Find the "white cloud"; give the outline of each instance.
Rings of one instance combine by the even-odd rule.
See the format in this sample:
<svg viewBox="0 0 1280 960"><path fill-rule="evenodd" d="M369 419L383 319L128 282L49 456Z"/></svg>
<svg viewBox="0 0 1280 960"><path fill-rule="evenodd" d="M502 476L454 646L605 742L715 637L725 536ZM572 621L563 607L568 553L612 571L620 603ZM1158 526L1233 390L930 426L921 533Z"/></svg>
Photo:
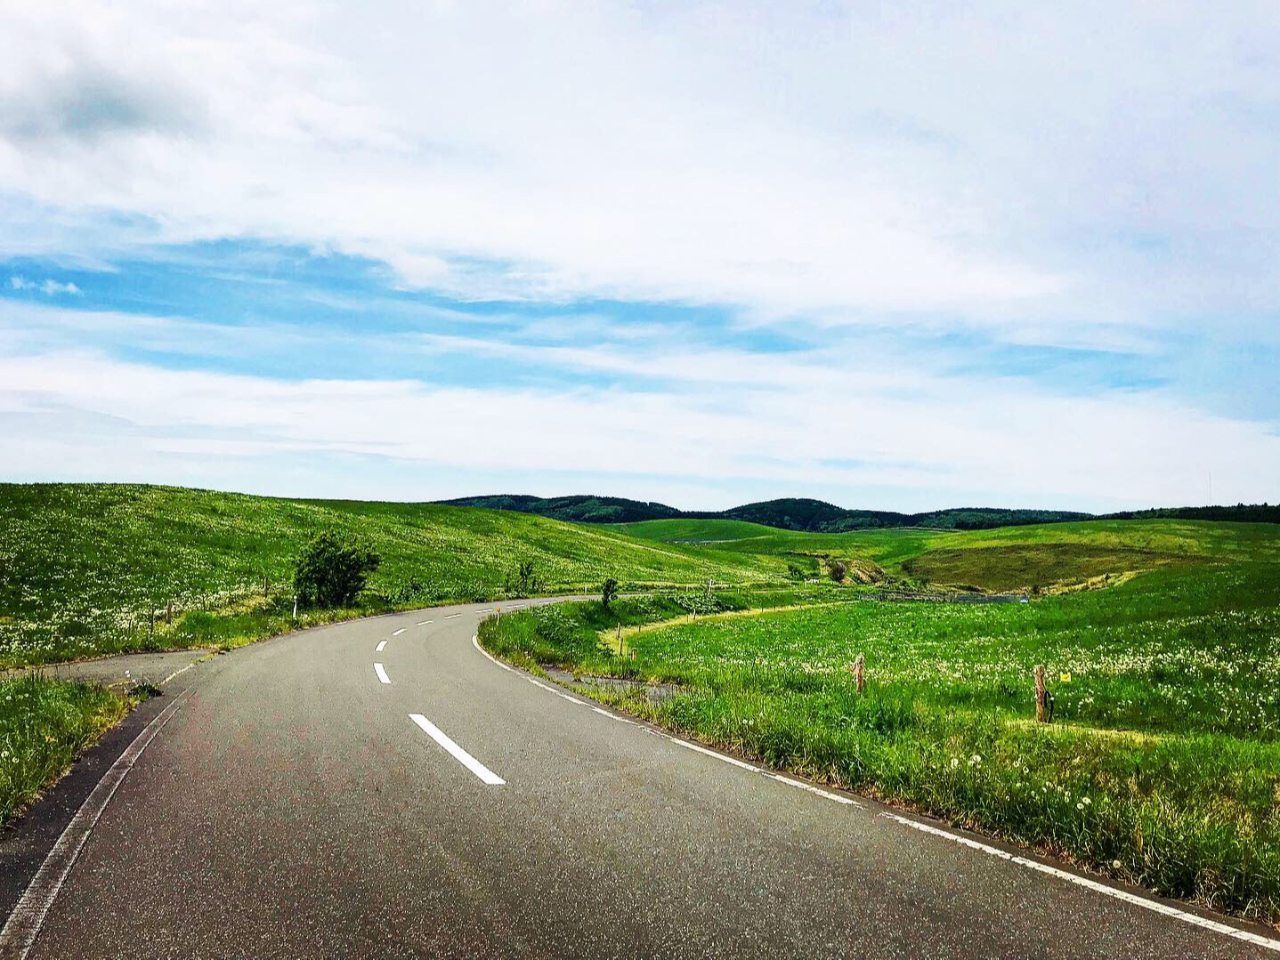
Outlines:
<svg viewBox="0 0 1280 960"><path fill-rule="evenodd" d="M164 368L66 352L0 358L0 457L24 478L133 477L212 484L235 463L238 488L289 493L279 464L317 464L334 457L365 458L377 468L344 485L330 469L314 480L328 493L363 497L390 496L388 464L411 464L422 469L419 496L445 495L432 472L446 469L495 476L517 464L527 484L544 486L550 474L617 477L619 488L644 487L649 498L670 498L688 507L727 506L748 489L758 495L840 489L849 503L866 490L899 489L893 503L951 505L957 491L980 491L999 504L1123 506L1274 498L1270 480L1280 473L1280 438L1263 425L1210 416L1158 392L1108 392L1086 400L1040 395L1019 382L978 382L962 378L923 378L912 393L894 395L854 379L836 394L827 383L796 379L786 388L767 391L719 383L674 394L623 388L552 390L434 387L414 381L308 380L299 382ZM679 500L692 490L704 490L702 503Z"/></svg>
<svg viewBox="0 0 1280 960"><path fill-rule="evenodd" d="M69 294L73 295L81 293L80 289L74 282L62 282L51 279L40 281L29 280L19 275L11 275L10 280L11 289L19 291L38 291L50 296L61 294Z"/></svg>
<svg viewBox="0 0 1280 960"><path fill-rule="evenodd" d="M475 297L673 299L734 304L760 318L979 324L1039 342L1115 340L1115 325L1156 327L1210 310L1223 314L1276 310L1279 190L1272 163L1280 88L1280 29L1267 4L1094 5L876 8L830 5L437 4L425 5L97 4L6 4L0 59L0 183L63 211L122 211L156 217L159 240L252 235L327 246L386 259L406 282ZM74 247L78 228L73 216L55 243ZM0 248L30 242L0 233Z"/></svg>

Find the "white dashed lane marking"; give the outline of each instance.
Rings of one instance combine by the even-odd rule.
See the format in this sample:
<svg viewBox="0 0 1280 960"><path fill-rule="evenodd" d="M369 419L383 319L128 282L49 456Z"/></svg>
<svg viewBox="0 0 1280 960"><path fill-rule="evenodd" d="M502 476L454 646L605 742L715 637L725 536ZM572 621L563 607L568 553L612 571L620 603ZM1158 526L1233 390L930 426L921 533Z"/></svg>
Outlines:
<svg viewBox="0 0 1280 960"><path fill-rule="evenodd" d="M423 715L419 714L410 714L410 719L464 766L485 783L491 785L504 785L506 782L473 757Z"/></svg>
<svg viewBox="0 0 1280 960"><path fill-rule="evenodd" d="M374 665L374 670L381 683L386 684L391 683L382 663L376 662Z"/></svg>

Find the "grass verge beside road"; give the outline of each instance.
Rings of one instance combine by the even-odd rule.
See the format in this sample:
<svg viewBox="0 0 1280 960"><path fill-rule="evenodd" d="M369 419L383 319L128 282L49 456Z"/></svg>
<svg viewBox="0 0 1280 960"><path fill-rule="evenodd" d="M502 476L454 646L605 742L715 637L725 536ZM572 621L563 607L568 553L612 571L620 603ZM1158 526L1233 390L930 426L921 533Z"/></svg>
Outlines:
<svg viewBox="0 0 1280 960"><path fill-rule="evenodd" d="M139 700L132 694L120 694L99 685L55 680L30 675L0 682L0 824L4 824L25 807L45 788L58 780L81 753L124 717Z"/></svg>
<svg viewBox="0 0 1280 960"><path fill-rule="evenodd" d="M813 778L873 795L1049 851L1159 892L1275 923L1280 914L1280 565L1264 562L1159 569L1107 589L1048 598L1025 605L854 603L740 618L712 618L639 633L628 641L628 657L615 656L599 636L611 624L597 603L526 612L483 624L479 636L490 651L518 661L554 664L578 672L676 684L676 695L651 699L642 688L592 690L594 696L679 732ZM1048 666L1057 708L1054 724L1035 725L1030 671L1037 662ZM618 606L616 622L669 619L662 609ZM846 666L859 653L866 655L869 683L860 695Z"/></svg>

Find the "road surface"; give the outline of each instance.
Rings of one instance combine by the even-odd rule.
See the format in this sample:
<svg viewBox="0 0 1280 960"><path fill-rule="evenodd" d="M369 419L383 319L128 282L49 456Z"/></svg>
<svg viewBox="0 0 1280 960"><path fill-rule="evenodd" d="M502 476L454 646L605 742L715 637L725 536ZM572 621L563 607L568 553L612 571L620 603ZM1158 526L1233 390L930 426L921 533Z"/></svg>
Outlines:
<svg viewBox="0 0 1280 960"><path fill-rule="evenodd" d="M1265 929L1219 919L1208 929L1195 908L1115 895L1072 872L1047 872L992 845L982 846L864 799L808 788L690 747L489 659L472 641L492 603L430 610L334 625L264 642L196 665L141 710L132 728L109 741L0 845L9 908L35 872L45 895L26 894L5 928L0 956L69 957L858 957L1274 957ZM66 790L84 796L138 731L151 738L98 816L72 817ZM53 842L66 824L84 840L77 857Z"/></svg>

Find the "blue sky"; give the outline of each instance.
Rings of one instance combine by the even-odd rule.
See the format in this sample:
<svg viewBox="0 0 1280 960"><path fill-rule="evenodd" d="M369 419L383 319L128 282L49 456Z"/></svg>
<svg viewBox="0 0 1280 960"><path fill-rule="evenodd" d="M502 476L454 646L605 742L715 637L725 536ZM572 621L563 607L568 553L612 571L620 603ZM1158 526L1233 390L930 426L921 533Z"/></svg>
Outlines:
<svg viewBox="0 0 1280 960"><path fill-rule="evenodd" d="M959 504L1089 509L1276 499L1280 476L1280 29L1264 5L1080 5L1066 11L997 3L906 7L687 4L290 6L213 10L69 3L10 13L0 41L0 479L163 481L276 494L425 499L491 492L607 493L706 509L777 496L815 496L849 506L918 510Z"/></svg>

